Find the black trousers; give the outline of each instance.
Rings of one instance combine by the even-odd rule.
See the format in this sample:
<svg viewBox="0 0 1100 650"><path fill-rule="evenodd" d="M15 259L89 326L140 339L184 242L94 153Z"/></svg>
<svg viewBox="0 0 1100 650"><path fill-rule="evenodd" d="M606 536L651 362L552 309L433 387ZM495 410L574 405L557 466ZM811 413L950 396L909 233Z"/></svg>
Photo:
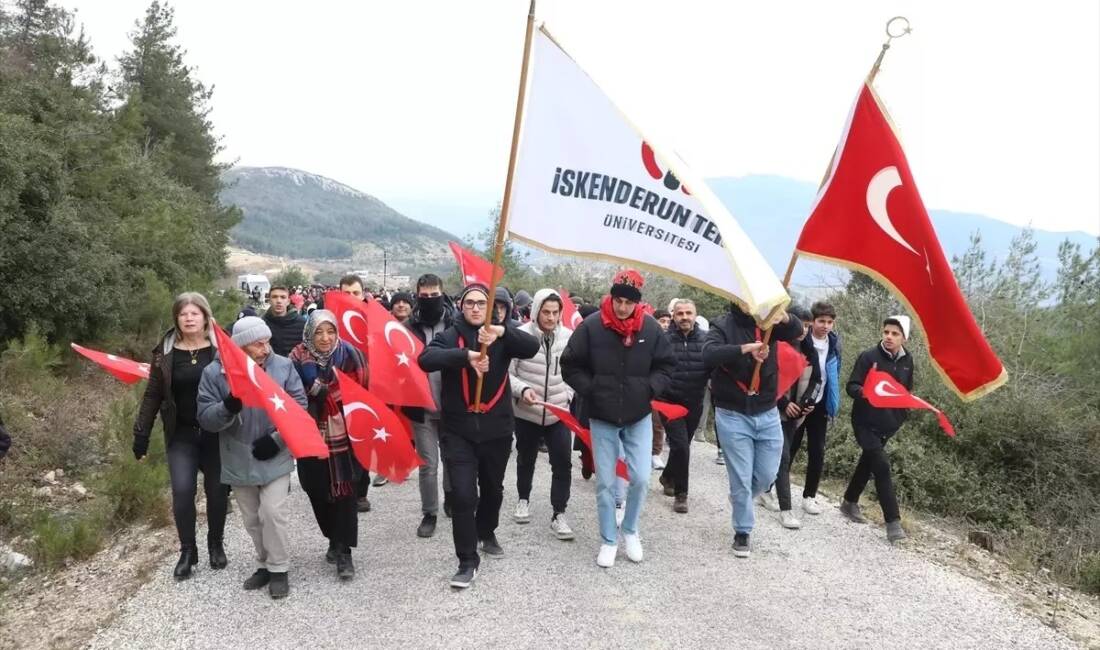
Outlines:
<svg viewBox="0 0 1100 650"><path fill-rule="evenodd" d="M664 426L669 452L668 460L661 476L666 482L670 481L677 495L687 495L689 485L690 445L702 416L702 399L695 403L682 405L687 407L689 412L685 417L670 421L661 416Z"/></svg>
<svg viewBox="0 0 1100 650"><path fill-rule="evenodd" d="M219 438L217 433L202 431L195 427L177 426L175 434L169 442L166 453L172 492L173 516L182 548L196 548L196 500L199 470L203 475L203 485L207 504L208 543L222 542L228 505L229 487L221 483Z"/></svg>
<svg viewBox="0 0 1100 650"><path fill-rule="evenodd" d="M508 436L477 443L444 430L441 439L441 448L451 481L452 524L454 545L460 568L478 568L480 561L477 546L478 541L494 534L499 522L499 513L503 498L503 481L512 445L512 436Z"/></svg>
<svg viewBox="0 0 1100 650"><path fill-rule="evenodd" d="M309 497L316 520L323 535L332 542L336 542L351 548L357 547L358 525L358 516L356 498L354 494L334 499L331 495L330 471L327 459L304 458L297 460L297 467L300 484Z"/></svg>
<svg viewBox="0 0 1100 650"><path fill-rule="evenodd" d="M792 510L789 474L791 462L791 443L795 432L797 420L782 420L784 439L781 461L775 483L776 495L781 511L787 511Z"/></svg>
<svg viewBox="0 0 1100 650"><path fill-rule="evenodd" d="M801 448L804 435L807 439L807 451L808 457L803 498L815 498L823 470L826 445L826 438L828 423L824 400L816 404L812 412L804 418L802 423L797 429L792 437L790 454L792 459L796 456Z"/></svg>
<svg viewBox="0 0 1100 650"><path fill-rule="evenodd" d="M565 512L570 495L571 473L571 436L569 430L560 421L546 426L518 418L515 420L516 430L516 447L517 489L519 499L529 500L540 441L545 439L552 473L550 500L555 513Z"/></svg>
<svg viewBox="0 0 1100 650"><path fill-rule="evenodd" d="M862 452L844 496L845 500L854 503L858 501L869 479L873 476L876 490L886 523L900 520L900 514L891 474L889 459L885 451L885 445L894 432L884 434L859 427L852 423L856 430L856 438Z"/></svg>

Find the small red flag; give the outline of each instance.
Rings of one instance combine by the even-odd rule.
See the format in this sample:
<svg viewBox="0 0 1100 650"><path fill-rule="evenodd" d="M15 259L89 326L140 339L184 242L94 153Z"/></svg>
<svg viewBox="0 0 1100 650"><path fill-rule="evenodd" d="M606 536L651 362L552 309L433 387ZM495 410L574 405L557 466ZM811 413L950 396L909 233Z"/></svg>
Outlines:
<svg viewBox="0 0 1100 650"><path fill-rule="evenodd" d="M957 434L944 413L924 400L913 395L899 382L895 378L883 371L879 371L876 366L869 370L864 380L863 387L864 396L872 406L880 408L914 408L930 410L936 414L940 425L949 437L953 437Z"/></svg>
<svg viewBox="0 0 1100 650"><path fill-rule="evenodd" d="M575 330L583 322L583 318L580 314L568 291L560 288L559 293L562 299L562 316L561 321L564 326L571 330Z"/></svg>
<svg viewBox="0 0 1100 650"><path fill-rule="evenodd" d="M797 254L833 262L869 273L899 295L918 319L928 343L930 357L950 387L964 399L971 400L989 393L1007 380L1006 371L977 324L956 281L919 194L902 148L886 112L869 84L863 84L826 180L796 245Z"/></svg>
<svg viewBox="0 0 1100 650"><path fill-rule="evenodd" d="M671 421L686 417L688 413L688 409L684 406L656 400L651 400L651 407L662 415L668 420Z"/></svg>
<svg viewBox="0 0 1100 650"><path fill-rule="evenodd" d="M361 386L348 375L336 370L336 375L339 381L345 424L353 452L363 467L382 475L396 483L404 482L413 470L423 463L413 446L411 436L404 421L386 405L385 401ZM356 415L361 410L364 415Z"/></svg>
<svg viewBox="0 0 1100 650"><path fill-rule="evenodd" d="M96 363L113 376L127 384L133 384L149 378L150 367L148 363L141 363L128 359L86 348L71 342L70 347L75 351Z"/></svg>
<svg viewBox="0 0 1100 650"><path fill-rule="evenodd" d="M232 395L241 400L244 405L253 408L263 408L281 436L292 456L296 458L310 457L327 458L329 454L328 448L317 427L314 419L249 357L232 340L220 327L214 326L220 360Z"/></svg>
<svg viewBox="0 0 1100 650"><path fill-rule="evenodd" d="M566 409L544 402L536 402L536 404L544 407L560 419L560 421L576 434L594 455L595 453L592 444L590 431L581 425L571 413ZM620 457L616 464L616 475L625 480L629 480L628 469L624 461Z"/></svg>
<svg viewBox="0 0 1100 650"><path fill-rule="evenodd" d="M780 396L785 394L795 383L809 364L804 355L792 345L782 340L777 346L778 378L776 395ZM826 378L822 378L823 384Z"/></svg>
<svg viewBox="0 0 1100 650"><path fill-rule="evenodd" d="M449 245L458 265L465 286L475 282L489 286L497 284L489 281L492 271L492 264L484 259L454 242L450 242ZM504 269L496 268L496 279L497 283L504 276Z"/></svg>

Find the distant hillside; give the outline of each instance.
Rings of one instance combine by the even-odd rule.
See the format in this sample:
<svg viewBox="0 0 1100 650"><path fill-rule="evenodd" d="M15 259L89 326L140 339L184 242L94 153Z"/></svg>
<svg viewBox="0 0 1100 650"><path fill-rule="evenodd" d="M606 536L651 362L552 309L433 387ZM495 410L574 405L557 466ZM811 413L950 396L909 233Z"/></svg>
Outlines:
<svg viewBox="0 0 1100 650"><path fill-rule="evenodd" d="M436 267L450 258L447 242L459 238L443 230L406 217L372 196L327 178L298 170L276 167L238 167L227 171L224 177L226 186L221 195L223 202L241 207L244 219L231 233L235 244L251 251L295 258L353 260L353 264L381 263L382 251L386 251L391 269Z"/></svg>

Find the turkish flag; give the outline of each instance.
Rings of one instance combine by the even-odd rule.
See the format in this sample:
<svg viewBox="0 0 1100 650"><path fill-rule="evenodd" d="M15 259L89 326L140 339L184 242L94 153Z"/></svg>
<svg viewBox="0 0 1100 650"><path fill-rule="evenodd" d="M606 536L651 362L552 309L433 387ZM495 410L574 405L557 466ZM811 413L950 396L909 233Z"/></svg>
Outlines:
<svg viewBox="0 0 1100 650"><path fill-rule="evenodd" d="M329 454L328 448L313 418L273 380L219 327L214 326L220 361L232 395L238 398L247 407L263 409L277 429L291 454L296 458L312 457L327 458Z"/></svg>
<svg viewBox="0 0 1100 650"><path fill-rule="evenodd" d="M75 351L98 364L113 376L127 384L133 384L149 378L150 368L149 363L141 363L128 359L86 348L71 342L70 347Z"/></svg>
<svg viewBox="0 0 1100 650"><path fill-rule="evenodd" d="M542 406L559 418L564 425L575 433L589 449L594 454L592 443L590 430L582 426L568 410L545 402L537 402L534 404ZM625 480L629 480L628 469L624 461L620 457L616 464L616 475Z"/></svg>
<svg viewBox="0 0 1100 650"><path fill-rule="evenodd" d="M454 255L463 279L463 284L467 285L476 282L489 286L495 286L496 282L490 282L490 276L492 272L492 264L488 261L461 246L455 242L450 242L449 245ZM496 268L496 279L498 283L505 273L502 268Z"/></svg>
<svg viewBox="0 0 1100 650"><path fill-rule="evenodd" d="M788 342L782 341L777 344L778 379L776 395L784 395L799 378L808 365L805 356ZM824 376L820 381L825 382Z"/></svg>
<svg viewBox="0 0 1100 650"><path fill-rule="evenodd" d="M863 382L863 395L871 405L880 408L914 408L930 410L936 414L941 427L949 437L954 437L956 433L952 425L944 413L924 400L912 395L904 386L888 373L878 370L876 366L869 370Z"/></svg>
<svg viewBox="0 0 1100 650"><path fill-rule="evenodd" d="M562 299L562 314L561 321L564 326L571 330L575 330L583 322L583 318L580 314L568 291L560 288L559 293Z"/></svg>
<svg viewBox="0 0 1100 650"><path fill-rule="evenodd" d="M343 413L348 437L352 444L353 452L362 466L396 483L401 483L423 462L413 446L412 437L404 421L386 405L384 400L361 386L345 373L335 370L340 386Z"/></svg>
<svg viewBox="0 0 1100 650"><path fill-rule="evenodd" d="M662 415L668 420L671 421L686 417L688 413L688 409L684 406L656 400L651 400L651 407Z"/></svg>
<svg viewBox="0 0 1100 650"><path fill-rule="evenodd" d="M871 87L865 83L856 101L830 171L796 245L797 254L844 265L869 274L893 290L909 308L922 326L932 360L952 389L964 399L973 400L990 392L1005 382L1008 375L972 315L956 281L919 194L903 152L886 112Z"/></svg>
<svg viewBox="0 0 1100 650"><path fill-rule="evenodd" d="M362 302L343 292L331 291L325 294L325 305L337 315L341 336L366 354L370 364L371 390L387 404L436 409L427 375L416 362L424 346L407 328L398 321L377 301Z"/></svg>

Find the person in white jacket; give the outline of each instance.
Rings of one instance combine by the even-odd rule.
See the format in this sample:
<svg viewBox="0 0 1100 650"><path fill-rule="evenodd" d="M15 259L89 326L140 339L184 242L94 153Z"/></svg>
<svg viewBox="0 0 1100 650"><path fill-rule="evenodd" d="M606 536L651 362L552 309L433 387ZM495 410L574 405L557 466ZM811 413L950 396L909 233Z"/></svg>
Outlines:
<svg viewBox="0 0 1100 650"><path fill-rule="evenodd" d="M571 433L559 419L538 403L542 401L568 410L574 392L564 381L561 373L560 356L565 349L572 331L561 324L562 298L553 289L540 289L532 298L531 321L518 328L540 340L540 351L531 359L515 359L509 369L514 403L517 462L517 489L519 498L514 514L516 523L527 523L531 520L529 500L540 441L545 441L552 470L551 502L554 511L549 525L557 539L570 540L575 536L564 515L570 494L571 470Z"/></svg>

